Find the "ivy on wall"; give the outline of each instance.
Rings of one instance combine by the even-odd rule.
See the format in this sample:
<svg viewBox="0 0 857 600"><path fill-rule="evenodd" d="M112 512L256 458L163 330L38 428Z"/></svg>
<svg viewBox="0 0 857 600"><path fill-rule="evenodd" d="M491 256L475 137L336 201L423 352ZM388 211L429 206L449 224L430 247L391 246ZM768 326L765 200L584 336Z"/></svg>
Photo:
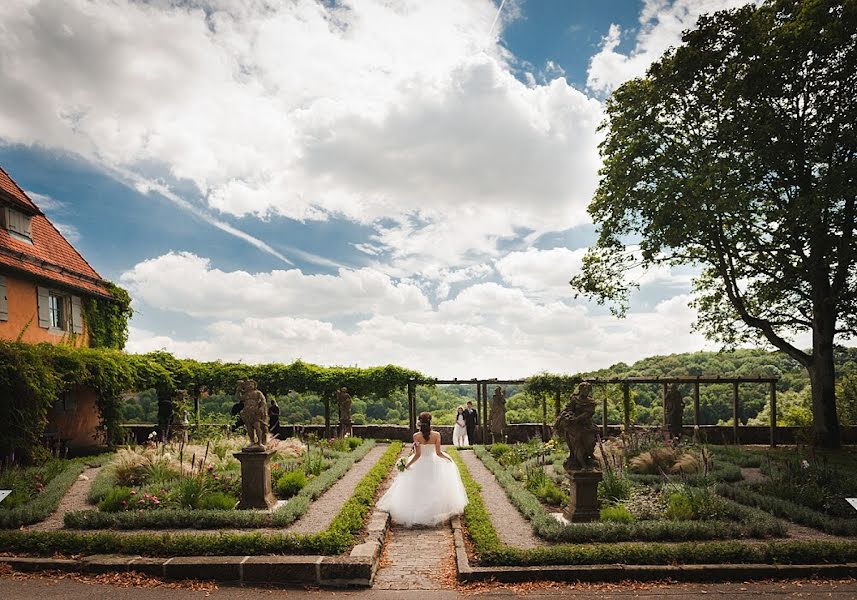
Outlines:
<svg viewBox="0 0 857 600"><path fill-rule="evenodd" d="M88 297L83 300L83 312L87 330L89 334L89 345L93 348L110 348L120 350L124 348L128 334L128 321L133 313L130 296L126 290L110 282L105 282L112 299Z"/></svg>

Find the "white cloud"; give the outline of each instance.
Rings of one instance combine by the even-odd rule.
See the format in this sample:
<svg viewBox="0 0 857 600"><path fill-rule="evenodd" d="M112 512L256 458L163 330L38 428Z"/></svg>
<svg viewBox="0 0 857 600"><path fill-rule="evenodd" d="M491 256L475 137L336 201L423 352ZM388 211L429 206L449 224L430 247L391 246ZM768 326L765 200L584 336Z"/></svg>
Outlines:
<svg viewBox="0 0 857 600"><path fill-rule="evenodd" d="M586 248L571 250L562 246L547 250L530 248L525 251L510 252L495 263L495 267L505 281L515 286L520 287L537 296L561 298L570 298L573 293L568 281L580 271Z"/></svg>
<svg viewBox="0 0 857 600"><path fill-rule="evenodd" d="M277 270L268 273L226 272L211 267L209 260L189 253L171 253L139 263L121 276L121 282L128 287L134 298L156 308L181 312L196 317L244 318L301 317L330 317L360 314L402 314L426 309L429 305L423 293L414 285L393 282L387 275L370 268L356 270L340 269L337 275L307 275L297 269Z"/></svg>
<svg viewBox="0 0 857 600"><path fill-rule="evenodd" d="M128 350L137 352L165 348L181 356L254 362L305 360L326 364L402 364L439 377L519 377L545 369L569 372L595 368L621 361L632 361L644 355L698 349L703 343L701 336L687 334L694 315L683 295L661 303L651 311L634 313L621 322L606 315L593 315L586 306L530 296L524 289L487 281L464 287L456 296L431 307L416 287L369 269L340 271L338 275L312 276L294 270L265 273L225 272L212 268L206 259L187 254L170 254L139 264L121 278L140 303L210 320L196 336L169 336L132 327ZM478 279L480 270L446 274L450 278ZM359 321L346 327L336 323L338 316L356 314Z"/></svg>
<svg viewBox="0 0 857 600"><path fill-rule="evenodd" d="M415 244L413 257L453 267L468 266L460 257L494 252L498 235L512 235L511 225L541 230L564 229L587 220L584 209L595 187L598 165L596 129L602 106L558 77L543 85L525 85L512 76L508 52L487 34L498 9L492 0L432 0L342 2L333 7L311 0L277 4L231 0L138 3L130 0L24 0L0 6L0 71L5 91L0 97L0 140L72 151L93 161L120 178L152 181L151 189L163 189L173 177L194 182L212 210L238 215L280 215L304 221L335 215L370 224L382 217L405 221L415 217L430 228L444 230L465 214L485 216L488 232L473 227L453 244ZM520 12L515 2L505 7L498 29ZM270 247L234 228L226 230L270 253ZM381 229L379 243L395 236L396 230ZM558 66L548 62L547 71L559 76Z"/></svg>
<svg viewBox="0 0 857 600"><path fill-rule="evenodd" d="M597 92L608 92L627 80L643 75L651 63L658 59L669 47L679 45L683 30L692 29L701 15L721 10L735 8L748 4L751 0L645 0L639 19L640 28L636 35L633 48L627 54L617 50L622 38L621 26L612 23L607 34L603 39L601 50L591 58L588 73L587 87Z"/></svg>

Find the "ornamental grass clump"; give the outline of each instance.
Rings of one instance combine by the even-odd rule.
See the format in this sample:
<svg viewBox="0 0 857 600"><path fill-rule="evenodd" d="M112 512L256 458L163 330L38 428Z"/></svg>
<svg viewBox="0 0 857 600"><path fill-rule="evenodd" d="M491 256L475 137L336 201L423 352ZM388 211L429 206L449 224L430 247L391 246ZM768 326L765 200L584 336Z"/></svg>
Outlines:
<svg viewBox="0 0 857 600"><path fill-rule="evenodd" d="M622 523L630 523L636 520L634 516L623 504L615 504L606 506L600 510L600 520L602 521Z"/></svg>

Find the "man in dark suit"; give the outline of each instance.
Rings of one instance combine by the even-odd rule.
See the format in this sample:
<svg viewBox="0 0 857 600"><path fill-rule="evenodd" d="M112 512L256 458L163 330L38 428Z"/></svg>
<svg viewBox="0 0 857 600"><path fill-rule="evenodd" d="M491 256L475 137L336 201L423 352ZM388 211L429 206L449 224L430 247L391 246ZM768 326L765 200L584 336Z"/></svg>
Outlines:
<svg viewBox="0 0 857 600"><path fill-rule="evenodd" d="M472 401L468 401L463 414L465 422L465 426L467 431L468 440L471 445L476 443L476 429L478 422L478 412L473 407Z"/></svg>

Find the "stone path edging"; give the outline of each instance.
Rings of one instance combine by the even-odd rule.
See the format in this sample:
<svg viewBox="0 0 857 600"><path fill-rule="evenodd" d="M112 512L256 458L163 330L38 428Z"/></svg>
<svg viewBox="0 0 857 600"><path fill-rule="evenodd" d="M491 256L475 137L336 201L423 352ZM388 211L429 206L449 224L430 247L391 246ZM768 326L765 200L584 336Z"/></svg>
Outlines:
<svg viewBox="0 0 857 600"><path fill-rule="evenodd" d="M48 571L78 572L83 573L134 572L166 579L196 579L222 582L303 585L309 584L325 587L369 587L377 570L390 517L381 511L374 511L367 528L367 541L354 547L348 556L294 555L254 556L199 556L164 558L151 558L116 555L95 555L77 559L64 559L29 557L0 557L0 564L7 564L14 570L25 572Z"/></svg>
<svg viewBox="0 0 857 600"><path fill-rule="evenodd" d="M458 577L461 582L476 582L493 581L503 583L516 583L538 581L615 583L623 581L651 581L668 579L683 582L739 582L766 579L785 579L819 577L824 578L840 578L857 577L857 563L776 565L760 564L699 564L677 565L625 565L621 564L589 565L509 566L499 566L483 567L470 565L460 519L456 518L452 521Z"/></svg>

